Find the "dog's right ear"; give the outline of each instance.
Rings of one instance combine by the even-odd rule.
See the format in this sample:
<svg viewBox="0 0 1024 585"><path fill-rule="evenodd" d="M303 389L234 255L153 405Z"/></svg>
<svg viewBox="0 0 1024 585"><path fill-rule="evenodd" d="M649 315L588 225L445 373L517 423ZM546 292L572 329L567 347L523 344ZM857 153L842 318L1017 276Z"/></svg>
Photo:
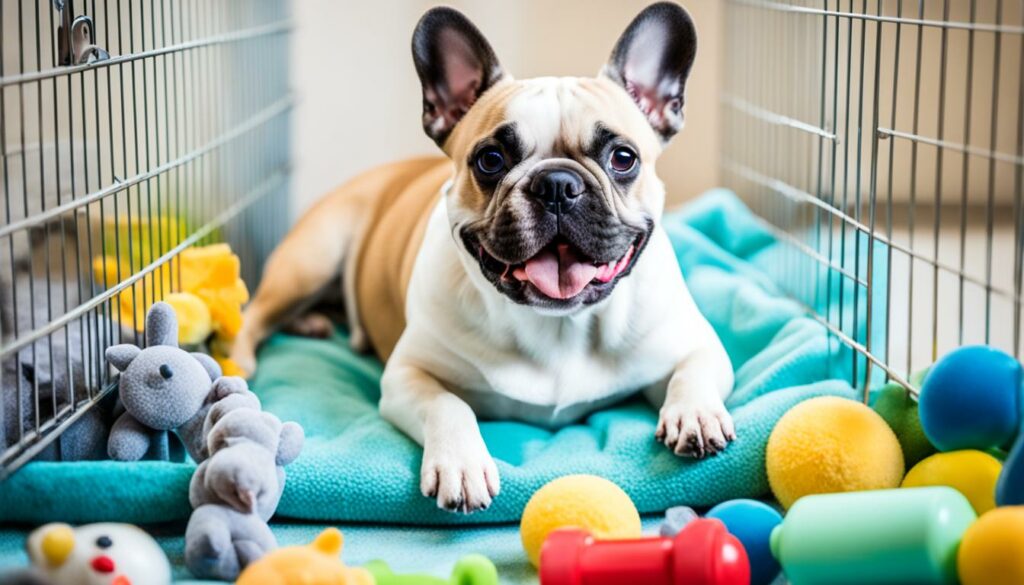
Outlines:
<svg viewBox="0 0 1024 585"><path fill-rule="evenodd" d="M449 7L438 7L430 10L421 18L413 34L412 45L413 60L422 85L423 101L423 125L425 132L441 147L453 128L482 94L506 76L492 48L479 30L461 13Z"/></svg>

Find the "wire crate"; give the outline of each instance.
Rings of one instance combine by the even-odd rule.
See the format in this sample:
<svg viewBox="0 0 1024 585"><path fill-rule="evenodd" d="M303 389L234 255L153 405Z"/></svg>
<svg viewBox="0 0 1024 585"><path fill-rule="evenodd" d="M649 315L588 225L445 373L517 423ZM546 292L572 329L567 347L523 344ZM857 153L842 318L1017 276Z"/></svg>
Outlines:
<svg viewBox="0 0 1024 585"><path fill-rule="evenodd" d="M104 363L103 349L114 342L141 343L134 310L126 317L119 304L127 295L139 312L180 286L179 253L194 245L225 240L241 259L242 278L255 287L264 259L288 226L290 92L287 67L291 24L288 3L275 0L4 0L0 7L0 237L0 480L31 458L63 459L67 448L57 437L96 413L111 389L113 371Z"/></svg>
<svg viewBox="0 0 1024 585"><path fill-rule="evenodd" d="M1021 324L1024 128L1024 2L1004 0L726 0L723 177L741 195L785 246L773 275L778 285L827 328L829 336L851 351L844 370L854 384L866 389L890 379L917 393L915 374L960 344L991 344L1021 358Z"/></svg>

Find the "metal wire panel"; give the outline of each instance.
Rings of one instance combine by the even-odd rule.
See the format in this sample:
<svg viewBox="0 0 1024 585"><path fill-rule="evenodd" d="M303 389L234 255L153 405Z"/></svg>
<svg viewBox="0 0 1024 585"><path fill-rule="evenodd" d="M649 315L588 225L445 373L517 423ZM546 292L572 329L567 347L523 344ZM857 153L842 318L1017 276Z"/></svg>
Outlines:
<svg viewBox="0 0 1024 585"><path fill-rule="evenodd" d="M852 382L865 388L887 377L916 391L910 377L949 350L962 344L989 343L1020 357L1024 146L1024 1L1011 0L728 0L726 14L725 181L749 203L786 248L774 280L851 351L846 370Z"/></svg>
<svg viewBox="0 0 1024 585"><path fill-rule="evenodd" d="M139 308L179 287L176 254L195 244L227 240L242 260L242 278L255 287L264 258L287 226L289 112L292 104L287 79L289 4L275 0L53 0L3 0L0 13L0 267L0 479L33 456L62 457L49 443L93 409L110 389L112 371L104 364L103 349L114 342L142 343L135 326L119 317L118 300L124 292ZM102 283L96 259L105 255L115 260Z"/></svg>

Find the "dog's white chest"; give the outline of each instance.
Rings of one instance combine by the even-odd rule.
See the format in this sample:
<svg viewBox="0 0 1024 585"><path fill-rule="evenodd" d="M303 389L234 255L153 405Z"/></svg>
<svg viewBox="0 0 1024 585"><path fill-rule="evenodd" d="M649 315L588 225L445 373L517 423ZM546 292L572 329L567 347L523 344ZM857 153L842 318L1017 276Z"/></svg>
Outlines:
<svg viewBox="0 0 1024 585"><path fill-rule="evenodd" d="M497 354L483 356L490 366L483 370L492 387L500 393L558 406L594 400L640 388L667 375L676 364L681 350L649 312L639 305L618 297L585 313L571 317L553 318L533 315L519 307L510 307L505 319L521 324L508 330L511 335ZM634 282L624 282L617 293L625 297L634 294ZM493 339L501 339L506 333L498 333Z"/></svg>
<svg viewBox="0 0 1024 585"><path fill-rule="evenodd" d="M644 357L633 351L625 355L615 355L591 351L576 351L562 346L548 356L541 357L523 356L515 360L498 358L481 362L477 373L482 384L466 386L465 390L453 390L467 401L479 415L488 418L514 418L544 425L560 425L578 418L670 376L677 359L664 352L653 352Z"/></svg>
<svg viewBox="0 0 1024 585"><path fill-rule="evenodd" d="M427 368L451 392L463 398L480 417L524 420L538 424L558 426L668 378L687 353L713 339L713 333L694 305L679 273L666 234L657 230L631 277L623 281L609 299L572 316L558 317L544 315L531 308L512 303L497 294L483 294L487 287L471 281L475 273L461 265L441 212L428 230L422 251L425 270L414 269L409 295L408 326L396 352Z"/></svg>

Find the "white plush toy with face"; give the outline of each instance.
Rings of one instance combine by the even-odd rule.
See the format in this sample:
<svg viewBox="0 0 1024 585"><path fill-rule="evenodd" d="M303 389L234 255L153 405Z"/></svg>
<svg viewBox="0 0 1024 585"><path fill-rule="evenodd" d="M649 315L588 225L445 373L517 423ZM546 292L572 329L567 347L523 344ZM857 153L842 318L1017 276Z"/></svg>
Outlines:
<svg viewBox="0 0 1024 585"><path fill-rule="evenodd" d="M28 553L33 565L55 585L168 585L171 581L171 570L167 558L155 540L143 530L130 524L108 523L87 524L76 528L60 523L51 523L38 528L30 534L27 544Z"/></svg>

